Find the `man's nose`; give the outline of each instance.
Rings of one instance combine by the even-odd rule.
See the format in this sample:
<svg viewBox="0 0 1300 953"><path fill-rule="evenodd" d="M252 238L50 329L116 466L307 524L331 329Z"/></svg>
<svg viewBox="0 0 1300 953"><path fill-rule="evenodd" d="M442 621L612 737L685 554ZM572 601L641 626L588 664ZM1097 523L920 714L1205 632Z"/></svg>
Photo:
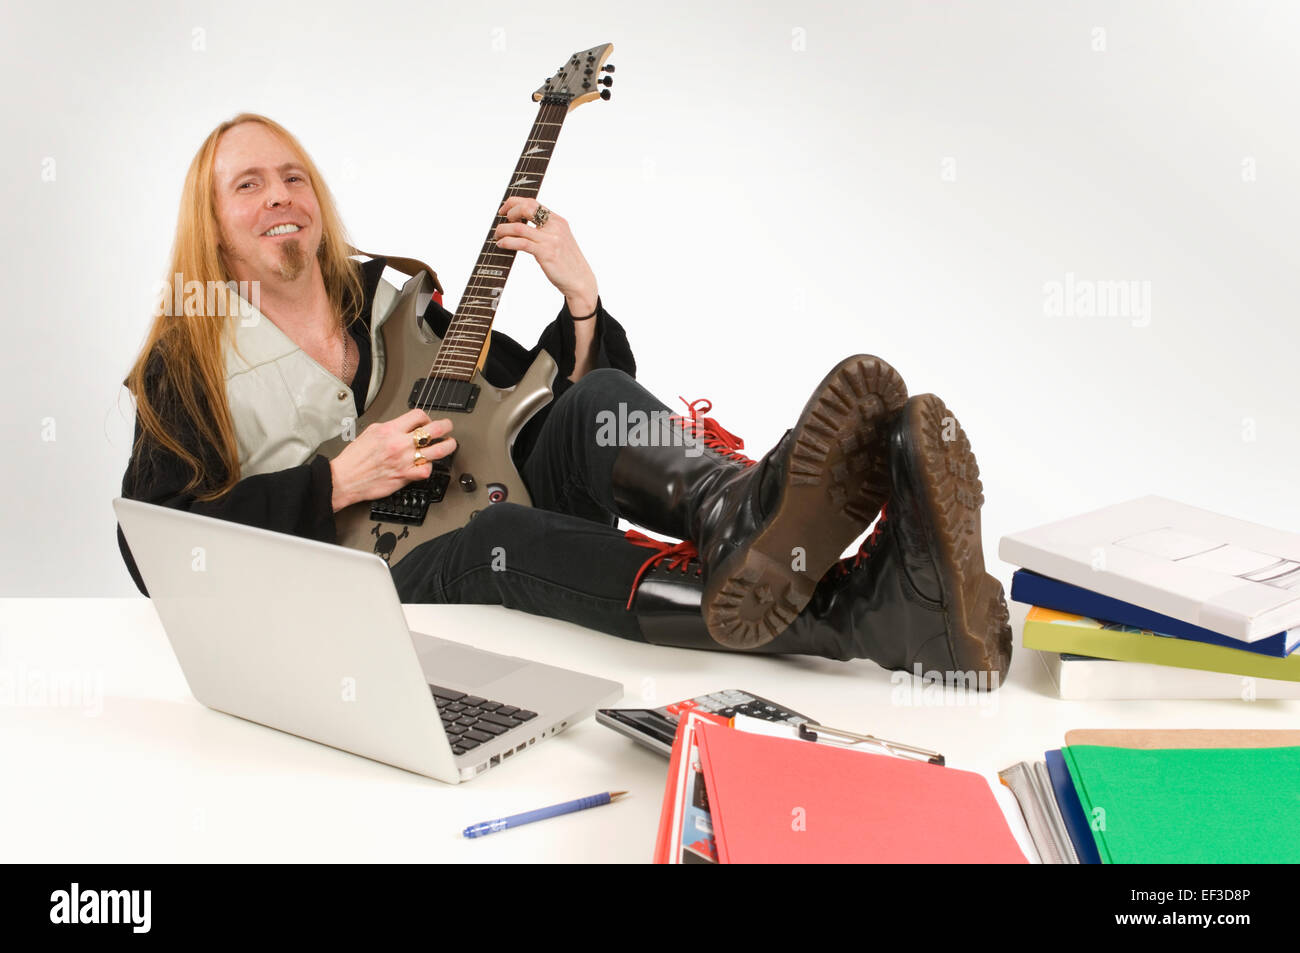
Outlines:
<svg viewBox="0 0 1300 953"><path fill-rule="evenodd" d="M291 200L290 198L289 191L282 181L278 180L268 187L267 198L267 205L271 208L289 204Z"/></svg>

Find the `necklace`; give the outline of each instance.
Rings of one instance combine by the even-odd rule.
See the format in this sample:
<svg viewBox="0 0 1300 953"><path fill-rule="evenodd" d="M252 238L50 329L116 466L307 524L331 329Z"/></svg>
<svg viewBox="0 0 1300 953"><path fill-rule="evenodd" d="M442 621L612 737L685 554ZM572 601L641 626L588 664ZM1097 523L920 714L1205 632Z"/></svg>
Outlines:
<svg viewBox="0 0 1300 953"><path fill-rule="evenodd" d="M344 328L342 345L343 353L342 362L341 379L350 384L355 367L356 360L352 353L357 349L350 333Z"/></svg>

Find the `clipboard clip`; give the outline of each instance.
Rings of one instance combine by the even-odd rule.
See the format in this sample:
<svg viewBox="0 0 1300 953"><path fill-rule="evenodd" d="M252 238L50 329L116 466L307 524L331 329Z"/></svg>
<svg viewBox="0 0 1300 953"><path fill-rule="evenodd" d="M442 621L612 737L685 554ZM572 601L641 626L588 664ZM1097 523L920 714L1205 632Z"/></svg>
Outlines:
<svg viewBox="0 0 1300 953"><path fill-rule="evenodd" d="M873 745L882 749L888 754L906 759L923 761L941 766L945 765L945 757L940 753L910 745L888 741L873 736L835 728L811 722L798 725L799 739L817 743L820 735L832 736L820 742L849 748L861 744Z"/></svg>

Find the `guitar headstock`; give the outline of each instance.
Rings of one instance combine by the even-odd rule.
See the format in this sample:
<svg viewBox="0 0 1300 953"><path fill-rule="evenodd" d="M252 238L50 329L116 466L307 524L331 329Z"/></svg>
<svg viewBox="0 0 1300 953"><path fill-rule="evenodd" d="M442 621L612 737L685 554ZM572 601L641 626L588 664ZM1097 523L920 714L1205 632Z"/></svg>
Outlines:
<svg viewBox="0 0 1300 953"><path fill-rule="evenodd" d="M612 86L614 66L604 64L613 51L613 44L604 44L572 55L560 69L532 94L533 101L566 105L568 112L597 97L608 100L611 94L608 87Z"/></svg>

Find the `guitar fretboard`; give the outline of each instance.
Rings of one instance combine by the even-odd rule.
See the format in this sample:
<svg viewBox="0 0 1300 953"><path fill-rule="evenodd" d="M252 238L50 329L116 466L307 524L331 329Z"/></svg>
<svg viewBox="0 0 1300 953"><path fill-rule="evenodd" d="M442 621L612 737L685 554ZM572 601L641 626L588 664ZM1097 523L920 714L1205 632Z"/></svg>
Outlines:
<svg viewBox="0 0 1300 953"><path fill-rule="evenodd" d="M495 215L492 221L468 283L444 337L430 376L468 381L472 378L492 324L501 295L515 260L516 252L498 247L493 236L496 227L507 220L503 215ZM501 202L512 196L537 197L568 107L564 104L542 103Z"/></svg>

